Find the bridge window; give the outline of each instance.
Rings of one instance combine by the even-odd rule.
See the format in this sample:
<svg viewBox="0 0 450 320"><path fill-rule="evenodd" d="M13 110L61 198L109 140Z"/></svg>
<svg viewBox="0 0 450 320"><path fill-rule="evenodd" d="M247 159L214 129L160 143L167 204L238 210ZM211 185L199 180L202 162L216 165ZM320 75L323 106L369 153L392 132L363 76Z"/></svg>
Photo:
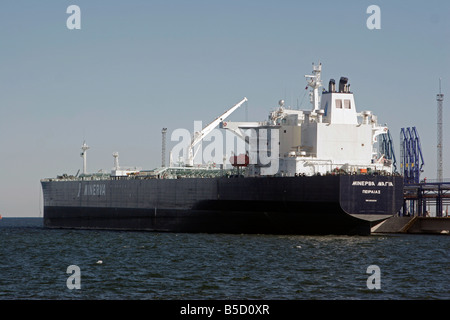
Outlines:
<svg viewBox="0 0 450 320"><path fill-rule="evenodd" d="M342 101L341 99L337 99L335 100L336 108L342 109Z"/></svg>
<svg viewBox="0 0 450 320"><path fill-rule="evenodd" d="M346 99L344 101L344 108L347 109L351 109L351 101L352 100Z"/></svg>

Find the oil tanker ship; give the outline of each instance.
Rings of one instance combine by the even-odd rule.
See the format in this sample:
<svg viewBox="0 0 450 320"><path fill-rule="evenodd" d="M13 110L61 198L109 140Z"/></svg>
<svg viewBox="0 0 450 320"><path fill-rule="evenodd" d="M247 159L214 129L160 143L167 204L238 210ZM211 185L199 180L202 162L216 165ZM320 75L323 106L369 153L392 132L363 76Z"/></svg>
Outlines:
<svg viewBox="0 0 450 320"><path fill-rule="evenodd" d="M397 213L403 204L403 178L395 172L395 160L388 128L377 124L377 117L369 111L356 112L354 96L346 77L341 77L338 84L331 78L327 90L322 89L321 72L321 63L313 66L312 75L305 75L310 92L311 110L302 110L286 107L283 100L264 122L230 122L225 119L248 100L245 98L209 124L192 135L190 143L183 147L184 160L161 167L152 170L122 169L118 163L118 154L114 152L115 166L111 172L91 174L86 172L86 144L82 145L83 173L75 176L64 175L41 180L44 202L44 226L52 228L134 230L167 232L242 233L287 234L348 234L369 235L371 227ZM245 147L245 153L230 156L231 169L226 164L194 163L203 138L214 130L231 132L238 137Z"/></svg>

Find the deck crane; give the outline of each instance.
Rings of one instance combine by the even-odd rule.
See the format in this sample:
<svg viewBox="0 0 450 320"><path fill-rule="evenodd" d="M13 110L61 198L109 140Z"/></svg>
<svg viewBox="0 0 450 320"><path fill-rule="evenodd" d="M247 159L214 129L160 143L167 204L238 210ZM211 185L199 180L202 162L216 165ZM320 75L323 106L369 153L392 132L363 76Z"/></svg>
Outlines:
<svg viewBox="0 0 450 320"><path fill-rule="evenodd" d="M194 167L194 159L199 149L198 147L194 153L194 149L197 145L200 142L223 121L237 109L245 102L249 100L245 97L241 101L228 110L202 129L203 130L195 132L188 147L187 152L188 157L187 161L186 166L190 167Z"/></svg>

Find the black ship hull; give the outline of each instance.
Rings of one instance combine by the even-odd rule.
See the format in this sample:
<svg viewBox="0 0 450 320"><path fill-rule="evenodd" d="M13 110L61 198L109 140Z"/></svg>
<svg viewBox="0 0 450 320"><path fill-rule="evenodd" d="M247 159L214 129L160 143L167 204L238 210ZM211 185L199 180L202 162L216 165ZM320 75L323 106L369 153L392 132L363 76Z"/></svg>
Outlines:
<svg viewBox="0 0 450 320"><path fill-rule="evenodd" d="M84 180L67 181L55 180L42 181L44 200L44 226L52 228L68 228L153 231L163 232L248 233L273 234L352 234L369 235L371 226L397 213L403 203L403 179L397 176L365 175L328 175L326 176L300 177L215 178Z"/></svg>

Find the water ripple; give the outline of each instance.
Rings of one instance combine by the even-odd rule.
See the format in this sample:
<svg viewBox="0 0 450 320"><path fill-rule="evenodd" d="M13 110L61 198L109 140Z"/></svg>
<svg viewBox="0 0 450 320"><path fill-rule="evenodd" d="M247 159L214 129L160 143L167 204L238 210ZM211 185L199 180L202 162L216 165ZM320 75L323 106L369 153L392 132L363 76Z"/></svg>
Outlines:
<svg viewBox="0 0 450 320"><path fill-rule="evenodd" d="M426 235L388 235L363 237L333 236L292 236L258 235L188 234L100 231L58 230L43 229L40 220L15 220L3 219L0 225L0 299L284 299L288 300L301 299L450 299L449 257L450 247L450 237ZM67 289L66 282L69 276L66 269L70 265L78 265L81 271L81 289ZM370 290L367 286L369 265L378 265L381 271L381 289Z"/></svg>

